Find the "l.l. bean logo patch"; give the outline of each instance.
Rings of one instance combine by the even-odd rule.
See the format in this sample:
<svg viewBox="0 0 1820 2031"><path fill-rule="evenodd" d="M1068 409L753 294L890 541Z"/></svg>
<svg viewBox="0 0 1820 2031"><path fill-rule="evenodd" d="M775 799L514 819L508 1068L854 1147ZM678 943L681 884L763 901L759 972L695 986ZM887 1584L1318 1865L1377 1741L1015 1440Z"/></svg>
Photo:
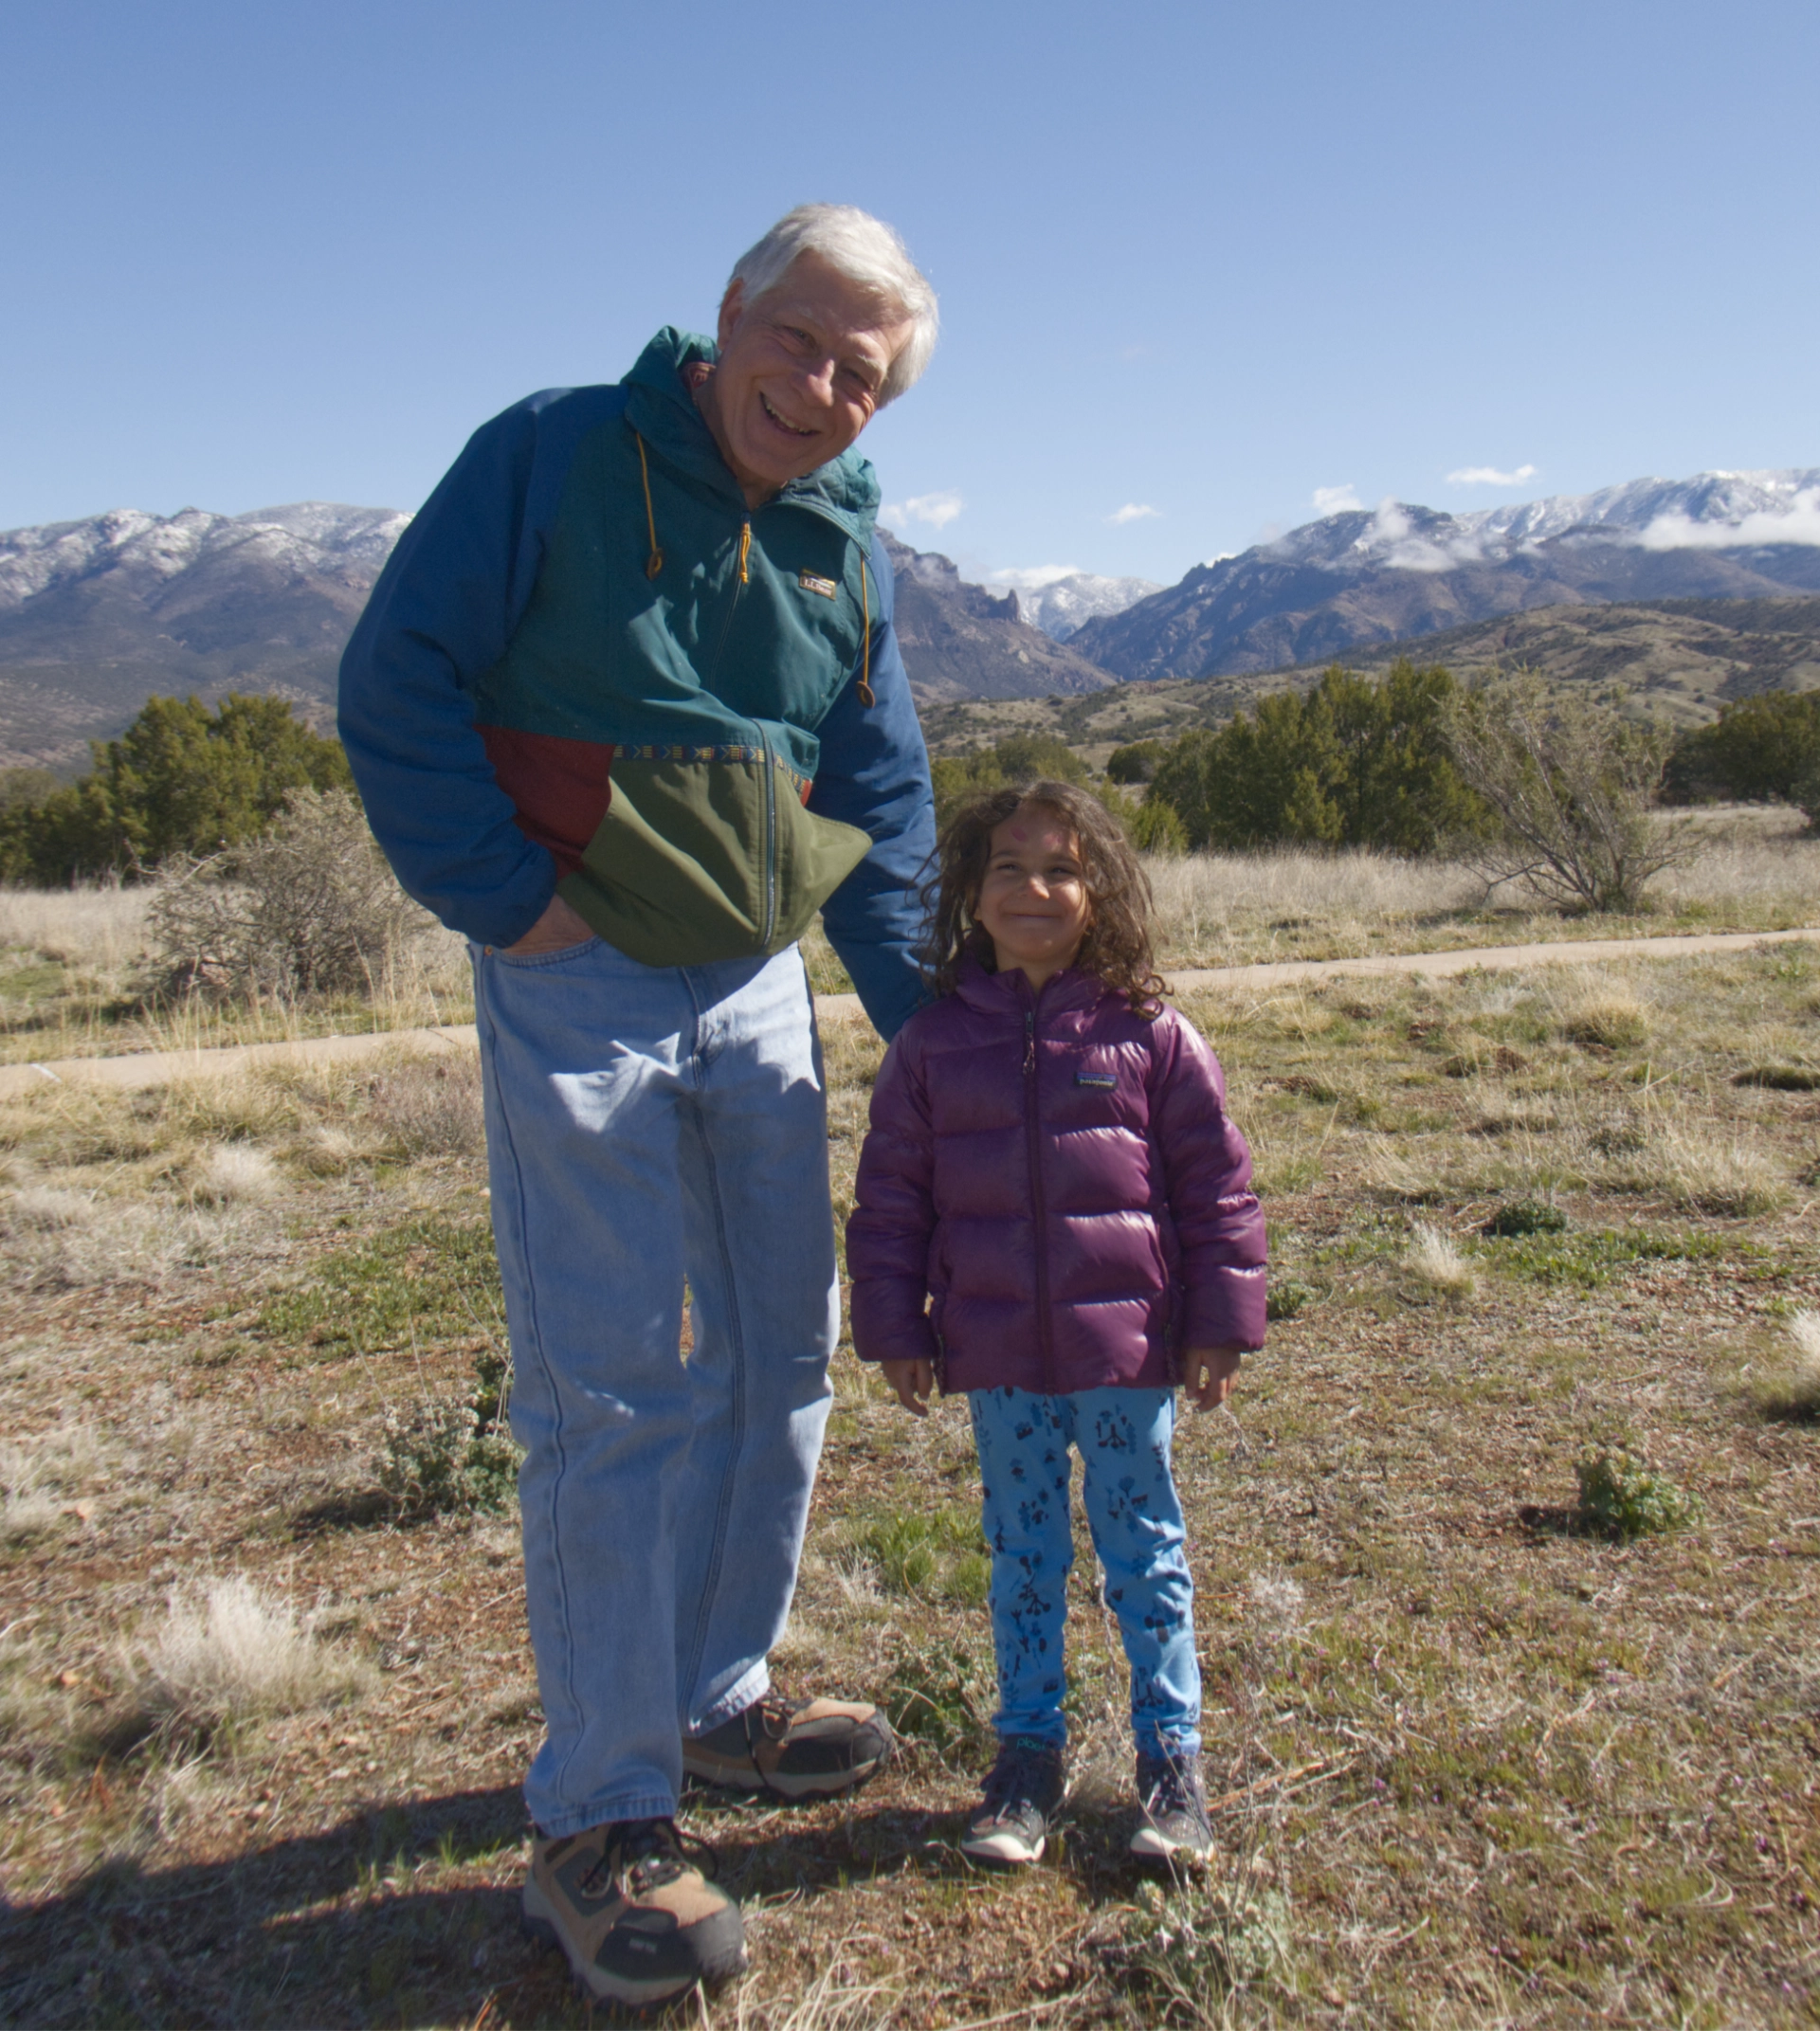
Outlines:
<svg viewBox="0 0 1820 2031"><path fill-rule="evenodd" d="M804 570L799 571L798 581L799 589L811 592L831 600L837 598L839 588L835 581Z"/></svg>

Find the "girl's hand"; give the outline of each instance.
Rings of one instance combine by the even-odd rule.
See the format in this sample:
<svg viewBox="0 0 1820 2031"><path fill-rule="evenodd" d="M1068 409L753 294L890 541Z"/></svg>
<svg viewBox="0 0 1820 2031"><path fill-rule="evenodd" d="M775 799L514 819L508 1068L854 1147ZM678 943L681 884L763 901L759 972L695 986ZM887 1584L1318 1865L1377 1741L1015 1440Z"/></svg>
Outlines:
<svg viewBox="0 0 1820 2031"><path fill-rule="evenodd" d="M884 1360L881 1365L884 1378L903 1407L919 1417L927 1417L928 1402L934 1387L933 1365L928 1359Z"/></svg>
<svg viewBox="0 0 1820 2031"><path fill-rule="evenodd" d="M1225 1402L1231 1392L1241 1362L1243 1350L1234 1345L1210 1348L1191 1348L1183 1355L1183 1383L1185 1391L1195 1411L1207 1411Z"/></svg>

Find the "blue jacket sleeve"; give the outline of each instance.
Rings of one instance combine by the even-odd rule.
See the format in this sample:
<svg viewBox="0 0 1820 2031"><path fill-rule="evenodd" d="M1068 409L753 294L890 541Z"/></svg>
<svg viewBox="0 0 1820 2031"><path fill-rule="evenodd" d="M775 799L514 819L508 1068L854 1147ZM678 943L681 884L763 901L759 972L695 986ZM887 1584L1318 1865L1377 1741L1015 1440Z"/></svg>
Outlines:
<svg viewBox="0 0 1820 2031"><path fill-rule="evenodd" d="M499 787L474 719L473 686L503 652L527 602L541 555L542 534L574 439L618 390L555 390L531 397L480 428L397 544L347 645L340 668L338 728L371 825L404 888L446 924L482 944L510 945L535 923L554 894L556 875L551 855L519 830L512 802Z"/></svg>
<svg viewBox="0 0 1820 2031"><path fill-rule="evenodd" d="M822 753L808 806L811 812L862 828L872 837L871 850L823 906L824 928L854 983L870 1021L888 1041L926 997L917 954L925 928L919 892L936 843L934 806L925 747L893 625L894 580L883 544L875 536L869 558L881 603L872 631L869 681L875 703L864 705L856 680L847 682L818 730Z"/></svg>

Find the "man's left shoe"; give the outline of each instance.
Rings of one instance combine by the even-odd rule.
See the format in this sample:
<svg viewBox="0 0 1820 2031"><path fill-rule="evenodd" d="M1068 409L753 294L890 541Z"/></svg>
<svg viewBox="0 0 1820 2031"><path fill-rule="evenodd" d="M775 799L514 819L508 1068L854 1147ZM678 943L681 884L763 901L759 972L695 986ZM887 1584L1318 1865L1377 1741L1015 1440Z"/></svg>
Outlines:
<svg viewBox="0 0 1820 2031"><path fill-rule="evenodd" d="M790 1702L766 1697L702 1735L682 1737L682 1764L685 1774L711 1785L792 1799L836 1794L861 1785L889 1758L895 1739L887 1720L874 1705L822 1698Z"/></svg>
<svg viewBox="0 0 1820 2031"><path fill-rule="evenodd" d="M1182 1855L1205 1859L1213 1850L1213 1838L1197 1751L1180 1755L1138 1755L1137 1786L1143 1822L1129 1842L1132 1855L1152 1859L1169 1859Z"/></svg>

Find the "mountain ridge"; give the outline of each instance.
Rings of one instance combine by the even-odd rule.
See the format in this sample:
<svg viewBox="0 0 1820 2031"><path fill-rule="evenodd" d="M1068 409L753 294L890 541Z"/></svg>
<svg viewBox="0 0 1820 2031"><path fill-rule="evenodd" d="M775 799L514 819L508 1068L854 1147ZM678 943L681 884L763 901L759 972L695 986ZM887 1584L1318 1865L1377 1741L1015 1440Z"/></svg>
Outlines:
<svg viewBox="0 0 1820 2031"><path fill-rule="evenodd" d="M1646 603L1672 598L1759 598L1820 592L1820 467L1703 473L1683 481L1643 479L1583 496L1559 496L1458 516L1403 502L1340 510L1237 554L1192 568L1178 584L1115 615L1087 622L1070 641L1075 649L1127 681L1254 673L1303 665L1533 607L1569 604Z"/></svg>

